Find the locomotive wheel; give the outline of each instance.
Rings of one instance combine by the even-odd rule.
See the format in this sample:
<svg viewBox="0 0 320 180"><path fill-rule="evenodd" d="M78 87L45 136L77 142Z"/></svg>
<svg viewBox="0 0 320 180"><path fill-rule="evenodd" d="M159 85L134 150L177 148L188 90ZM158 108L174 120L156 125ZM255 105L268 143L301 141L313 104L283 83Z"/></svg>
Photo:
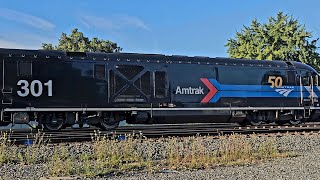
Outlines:
<svg viewBox="0 0 320 180"><path fill-rule="evenodd" d="M291 120L288 122L292 125L297 125L302 123L302 121L300 120Z"/></svg>
<svg viewBox="0 0 320 180"><path fill-rule="evenodd" d="M118 128L119 122L118 118L115 118L113 114L109 115L109 116L107 115L101 118L100 123L100 127L105 130L111 130L116 128L117 126Z"/></svg>
<svg viewBox="0 0 320 180"><path fill-rule="evenodd" d="M250 124L254 126L260 126L262 123L262 121L254 119L250 120L249 119Z"/></svg>
<svg viewBox="0 0 320 180"><path fill-rule="evenodd" d="M52 131L60 130L63 126L65 122L63 115L64 114L58 113L50 113L52 114L48 114L45 116L45 120L44 127L49 130Z"/></svg>

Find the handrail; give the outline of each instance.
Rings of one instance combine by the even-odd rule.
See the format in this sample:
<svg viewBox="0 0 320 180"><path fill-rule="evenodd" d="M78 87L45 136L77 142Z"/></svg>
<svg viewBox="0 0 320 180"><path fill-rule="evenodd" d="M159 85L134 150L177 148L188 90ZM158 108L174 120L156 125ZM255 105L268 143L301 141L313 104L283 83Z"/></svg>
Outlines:
<svg viewBox="0 0 320 180"><path fill-rule="evenodd" d="M302 106L303 104L303 98L302 85L302 78L300 75L300 88L301 102Z"/></svg>
<svg viewBox="0 0 320 180"><path fill-rule="evenodd" d="M314 96L313 85L314 83L313 82L313 78L314 77L310 76L311 80L311 85L310 83L311 87L311 100L312 106L314 103Z"/></svg>

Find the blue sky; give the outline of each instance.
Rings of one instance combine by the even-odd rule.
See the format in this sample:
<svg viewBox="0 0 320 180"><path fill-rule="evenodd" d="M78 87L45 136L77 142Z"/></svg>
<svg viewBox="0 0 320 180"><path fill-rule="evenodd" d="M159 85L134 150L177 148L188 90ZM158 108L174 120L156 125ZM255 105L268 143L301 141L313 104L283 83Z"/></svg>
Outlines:
<svg viewBox="0 0 320 180"><path fill-rule="evenodd" d="M0 47L36 49L40 48L42 42L57 44L58 40L62 32L70 33L75 26L87 36L107 39L116 42L122 47L124 52L153 53L185 55L192 56L228 57L226 46L224 46L229 38L234 37L236 31L240 31L244 25L249 25L255 17L261 22L266 22L268 17L275 16L277 12L282 11L298 19L301 23L305 24L308 31L312 31L314 38L320 37L320 2L316 0L258 0L226 0L222 1L206 0L189 1L183 0L173 0L149 1L145 0L125 1L121 0L115 1L90 0L66 1L59 0L49 1L33 0L27 1L12 0L1 2L0 11Z"/></svg>

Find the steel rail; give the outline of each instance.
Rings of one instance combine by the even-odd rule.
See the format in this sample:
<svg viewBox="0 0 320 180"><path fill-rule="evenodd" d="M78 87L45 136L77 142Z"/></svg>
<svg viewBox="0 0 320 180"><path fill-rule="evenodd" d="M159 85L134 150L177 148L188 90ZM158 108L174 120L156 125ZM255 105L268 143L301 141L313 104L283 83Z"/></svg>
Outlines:
<svg viewBox="0 0 320 180"><path fill-rule="evenodd" d="M41 130L37 131L31 130L23 131L21 130L1 131L2 134L6 132L11 142L22 143L31 142L35 141L36 136L43 138L44 141L51 143L71 142L90 141L99 136L105 136L122 140L129 135L137 137L145 137L149 138L160 137L185 136L206 135L217 136L221 135L238 133L239 134L270 134L275 133L298 132L313 132L317 131L320 132L320 123L308 124L310 123L296 126L280 126L276 125L254 126L241 127L234 124L197 124L163 125L141 126L128 126L120 127L113 131L103 131L91 128L87 129L65 129L61 131L46 132Z"/></svg>

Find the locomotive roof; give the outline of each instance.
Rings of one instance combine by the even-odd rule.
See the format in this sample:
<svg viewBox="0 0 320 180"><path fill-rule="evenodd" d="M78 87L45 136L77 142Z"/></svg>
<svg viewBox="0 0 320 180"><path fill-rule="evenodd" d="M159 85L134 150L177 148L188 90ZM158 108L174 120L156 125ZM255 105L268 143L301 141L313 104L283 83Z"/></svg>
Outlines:
<svg viewBox="0 0 320 180"><path fill-rule="evenodd" d="M82 52L69 52L53 50L38 50L16 49L10 49L0 48L0 57L12 57L35 58L57 59L66 60L72 59L91 60L97 60L120 61L130 61L147 62L166 63L201 64L224 65L247 66L274 67L283 67L287 68L291 66L307 69L313 69L307 65L295 61L261 60L238 59L232 58L213 57L195 56L192 57L190 56L170 55L156 54L128 53L111 53L89 52L86 53Z"/></svg>

